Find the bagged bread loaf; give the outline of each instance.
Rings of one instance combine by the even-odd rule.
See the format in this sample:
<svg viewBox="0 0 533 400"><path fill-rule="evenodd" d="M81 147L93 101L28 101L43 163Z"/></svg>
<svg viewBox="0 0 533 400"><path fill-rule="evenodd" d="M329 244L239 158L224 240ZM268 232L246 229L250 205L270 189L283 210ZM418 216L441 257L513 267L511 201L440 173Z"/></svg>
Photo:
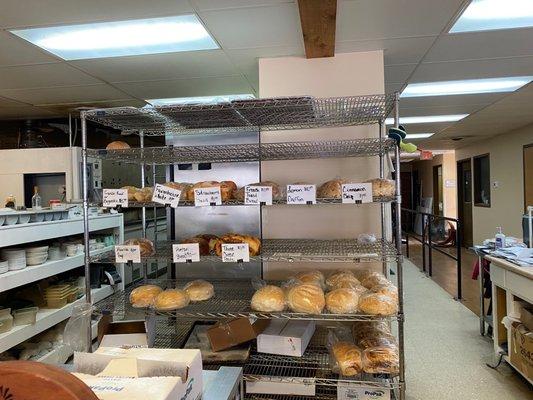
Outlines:
<svg viewBox="0 0 533 400"><path fill-rule="evenodd" d="M329 312L333 314L352 314L358 312L359 293L353 289L347 288L338 288L340 289L335 289L326 294L325 298L326 302L326 307Z"/></svg>
<svg viewBox="0 0 533 400"><path fill-rule="evenodd" d="M211 298L215 295L214 286L209 282L199 279L201 280L194 280L186 284L183 289L189 296L190 300L194 302L199 301L203 301L207 300Z"/></svg>
<svg viewBox="0 0 533 400"><path fill-rule="evenodd" d="M326 285L329 289L333 289L338 287L338 285L344 282L350 282L354 284L359 284L359 280L355 276L352 271L348 270L338 270L329 275L326 281Z"/></svg>
<svg viewBox="0 0 533 400"><path fill-rule="evenodd" d="M390 283L383 274L379 272L374 271L365 275L360 281L363 286L369 289L377 285L388 284Z"/></svg>
<svg viewBox="0 0 533 400"><path fill-rule="evenodd" d="M362 339L369 336L384 335L390 335L391 333L390 328L386 321L361 321L359 322L355 322L352 327L352 334L354 339L356 343Z"/></svg>
<svg viewBox="0 0 533 400"><path fill-rule="evenodd" d="M130 145L127 143L123 141L114 141L110 143L106 146L107 151L108 150L119 150L130 149Z"/></svg>
<svg viewBox="0 0 533 400"><path fill-rule="evenodd" d="M308 284L313 284L318 286L322 289L326 288L325 287L325 278L322 272L318 270L310 270L306 271L302 271L296 274L293 278L297 281L301 283Z"/></svg>
<svg viewBox="0 0 533 400"><path fill-rule="evenodd" d="M359 300L359 310L364 313L371 315L380 315L387 316L395 314L397 311L397 301L390 297L376 293L368 292L363 294L362 294Z"/></svg>
<svg viewBox="0 0 533 400"><path fill-rule="evenodd" d="M277 183L270 181L259 182L250 184L246 186L268 186L272 188L272 199L275 200L283 199L283 195L282 191ZM233 193L233 198L241 202L244 202L245 198L245 185Z"/></svg>
<svg viewBox="0 0 533 400"><path fill-rule="evenodd" d="M153 306L156 310L163 311L170 311L186 307L190 302L190 298L188 294L185 290L175 289L167 289L156 296L154 301Z"/></svg>
<svg viewBox="0 0 533 400"><path fill-rule="evenodd" d="M375 178L377 179L371 179L364 182L372 184L372 191L373 197L391 197L395 195L395 181L387 179Z"/></svg>
<svg viewBox="0 0 533 400"><path fill-rule="evenodd" d="M142 257L147 257L151 256L155 254L155 249L153 243L148 239L143 238L139 239L130 239L124 242L125 245L138 245L140 248L140 253Z"/></svg>
<svg viewBox="0 0 533 400"><path fill-rule="evenodd" d="M222 256L222 244L226 244L247 243L249 247L249 256L256 256L260 254L261 248L261 242L259 238L248 235L243 235L230 233L224 235L217 239L214 243L214 249L217 256Z"/></svg>
<svg viewBox="0 0 533 400"><path fill-rule="evenodd" d="M334 372L336 372L344 376L353 376L359 374L362 370L362 354L360 349L353 343L343 341L339 341L332 345L331 351L336 365L332 368Z"/></svg>
<svg viewBox="0 0 533 400"><path fill-rule="evenodd" d="M205 239L201 237L191 237L193 238L188 238L181 241L180 243L183 244L198 243L200 256L206 256L210 254L209 242Z"/></svg>
<svg viewBox="0 0 533 400"><path fill-rule="evenodd" d="M363 351L363 356L362 363L364 372L375 374L397 374L399 371L399 356L398 347L394 345L370 347Z"/></svg>
<svg viewBox="0 0 533 400"><path fill-rule="evenodd" d="M139 189L133 195L135 201L142 202L148 202L152 200L153 192L153 187L147 187Z"/></svg>
<svg viewBox="0 0 533 400"><path fill-rule="evenodd" d="M236 184L231 181L225 181L221 182L215 181L202 181L204 182L199 182L195 184L188 188L187 193L187 200L192 201L195 199L194 194L194 189L211 188L216 187L220 188L221 198L222 201L227 201L232 198L233 192L236 188Z"/></svg>
<svg viewBox="0 0 533 400"><path fill-rule="evenodd" d="M389 297L397 301L398 299L398 290L396 286L389 282L389 283L374 285L370 290L375 293L381 294Z"/></svg>
<svg viewBox="0 0 533 400"><path fill-rule="evenodd" d="M325 182L317 188L317 198L327 198L342 199L342 185L348 182L343 179L336 179Z"/></svg>
<svg viewBox="0 0 533 400"><path fill-rule="evenodd" d="M163 290L162 288L156 285L144 285L136 288L131 291L129 298L130 302L133 307L138 308L144 308L149 307L153 304L154 300Z"/></svg>
<svg viewBox="0 0 533 400"><path fill-rule="evenodd" d="M322 312L325 306L325 298L323 290L315 284L296 284L289 289L287 293L287 304L291 310L298 313L319 314Z"/></svg>
<svg viewBox="0 0 533 400"><path fill-rule="evenodd" d="M286 306L285 292L279 287L272 285L267 285L258 289L254 294L251 300L251 308L256 311L267 312L279 312L284 310Z"/></svg>

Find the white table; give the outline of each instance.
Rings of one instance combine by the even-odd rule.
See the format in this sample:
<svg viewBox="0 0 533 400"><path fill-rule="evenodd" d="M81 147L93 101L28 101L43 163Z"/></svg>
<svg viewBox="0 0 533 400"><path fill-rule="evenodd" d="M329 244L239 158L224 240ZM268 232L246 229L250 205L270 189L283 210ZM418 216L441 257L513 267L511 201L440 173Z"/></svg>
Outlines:
<svg viewBox="0 0 533 400"><path fill-rule="evenodd" d="M510 312L515 296L533 305L533 268L529 267L521 267L506 260L491 256L484 257L491 262L491 267L490 271L492 284L493 312L493 327L494 349L495 354L498 358L503 352L505 361L520 373L511 363L507 354L502 347L503 343L511 344L511 334L501 322L503 318ZM533 384L533 381L524 376L524 378Z"/></svg>

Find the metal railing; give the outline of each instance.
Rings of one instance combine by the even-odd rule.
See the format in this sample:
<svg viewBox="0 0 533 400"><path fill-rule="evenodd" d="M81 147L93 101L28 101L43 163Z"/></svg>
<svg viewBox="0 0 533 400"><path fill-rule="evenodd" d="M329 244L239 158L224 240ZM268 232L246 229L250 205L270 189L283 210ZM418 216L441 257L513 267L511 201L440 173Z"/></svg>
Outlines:
<svg viewBox="0 0 533 400"><path fill-rule="evenodd" d="M456 270L457 278L455 299L458 300L462 299L462 264L461 255L462 251L461 234L461 224L459 219L453 218L402 208L402 213L410 216L406 218L402 217L403 225L401 230L406 242L406 255L409 259L410 254L409 243L410 238L414 239L422 244L422 271L430 277L433 277L433 250L448 257L456 262ZM432 228L436 226L435 222L450 223L450 227L455 228L455 238L450 238L449 243L445 242L438 243L434 241L434 233ZM421 217L421 235L412 230L414 229L417 214ZM444 247L455 248L456 252L455 255L442 249ZM446 227L442 229L445 231Z"/></svg>

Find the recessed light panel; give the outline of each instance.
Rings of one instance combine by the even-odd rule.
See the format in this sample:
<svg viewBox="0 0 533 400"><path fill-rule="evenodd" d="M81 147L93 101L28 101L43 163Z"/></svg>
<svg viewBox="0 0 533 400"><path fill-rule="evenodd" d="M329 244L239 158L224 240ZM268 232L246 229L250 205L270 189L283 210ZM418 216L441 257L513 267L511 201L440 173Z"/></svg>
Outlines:
<svg viewBox="0 0 533 400"><path fill-rule="evenodd" d="M66 60L138 55L214 49L220 48L195 15L190 15L123 21L84 24L17 30L10 31L14 34Z"/></svg>
<svg viewBox="0 0 533 400"><path fill-rule="evenodd" d="M470 114L455 114L453 115L446 115L424 116L400 117L400 124L410 124L429 123L452 122L458 121L468 116ZM386 125L392 125L394 122L394 118L386 118Z"/></svg>
<svg viewBox="0 0 533 400"><path fill-rule="evenodd" d="M415 133L411 134L407 134L406 136L406 139L421 139L428 138L434 135L434 133Z"/></svg>
<svg viewBox="0 0 533 400"><path fill-rule="evenodd" d="M508 92L512 92L529 83L533 80L533 76L526 76L522 77L511 77L499 78L479 79L418 83L409 84L400 96L405 98L410 97L440 96L451 95Z"/></svg>
<svg viewBox="0 0 533 400"><path fill-rule="evenodd" d="M184 104L195 104L199 103L208 104L214 104L224 102L229 102L233 100L244 100L253 99L256 97L252 94L237 94L233 95L206 96L202 97L192 97L170 98L154 99L150 99L144 100L153 106L177 105Z"/></svg>
<svg viewBox="0 0 533 400"><path fill-rule="evenodd" d="M504 29L529 27L533 26L533 0L473 0L460 17L451 29L450 33Z"/></svg>

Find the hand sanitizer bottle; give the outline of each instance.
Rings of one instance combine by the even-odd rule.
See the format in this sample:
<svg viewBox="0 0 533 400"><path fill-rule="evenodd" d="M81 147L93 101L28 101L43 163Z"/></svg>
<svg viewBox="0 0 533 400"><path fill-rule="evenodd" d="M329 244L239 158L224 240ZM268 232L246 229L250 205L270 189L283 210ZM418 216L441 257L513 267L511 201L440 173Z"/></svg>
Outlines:
<svg viewBox="0 0 533 400"><path fill-rule="evenodd" d="M501 227L497 227L497 232L495 236L495 248L496 250L501 249L505 247L505 236L502 232L502 228Z"/></svg>

